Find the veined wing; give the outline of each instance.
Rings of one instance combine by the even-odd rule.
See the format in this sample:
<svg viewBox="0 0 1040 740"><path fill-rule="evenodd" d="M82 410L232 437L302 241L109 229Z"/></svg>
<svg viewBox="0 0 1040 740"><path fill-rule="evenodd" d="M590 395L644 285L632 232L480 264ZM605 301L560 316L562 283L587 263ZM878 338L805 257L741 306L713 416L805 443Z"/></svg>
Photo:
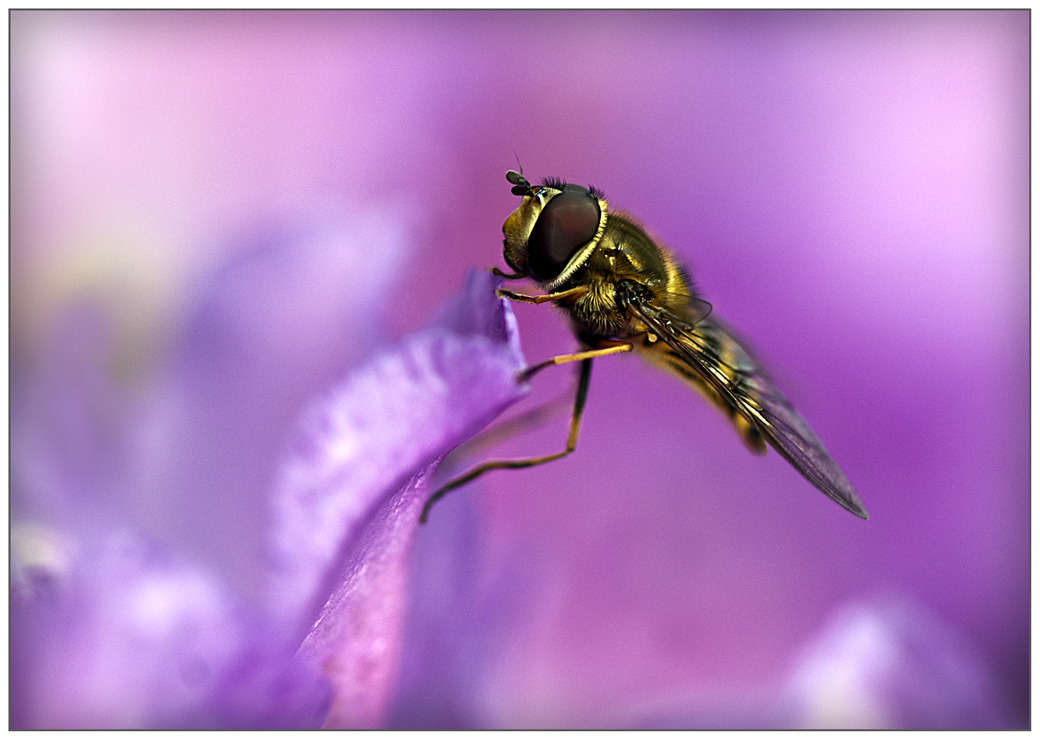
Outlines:
<svg viewBox="0 0 1040 740"><path fill-rule="evenodd" d="M718 321L708 317L694 326L647 302L638 301L629 305L635 315L665 343L669 356L666 362L670 369L690 379L687 369L693 371L694 377L728 407L750 447L755 448L758 435L765 440L812 484L845 509L865 520L868 516L863 504L844 474L803 419L771 382L755 361L725 329Z"/></svg>

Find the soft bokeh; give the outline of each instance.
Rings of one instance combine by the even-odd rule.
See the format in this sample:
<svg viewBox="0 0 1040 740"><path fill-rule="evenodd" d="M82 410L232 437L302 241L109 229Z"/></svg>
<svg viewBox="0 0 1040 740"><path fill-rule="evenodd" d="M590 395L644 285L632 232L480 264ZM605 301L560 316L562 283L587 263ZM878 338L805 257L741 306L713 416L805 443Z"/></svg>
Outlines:
<svg viewBox="0 0 1040 740"><path fill-rule="evenodd" d="M610 202L634 214L687 262L703 295L751 344L857 488L872 518L864 523L828 501L777 456L751 457L718 414L678 382L627 356L597 361L577 453L540 469L495 472L441 502L414 541L410 615L388 724L396 726L1020 726L1029 721L1028 508L1029 12L58 13L11 13L11 315L12 519L68 523L62 504L69 489L97 491L97 508L212 565L247 598L256 593L262 491L273 489L284 444L309 400L389 343L422 326L470 269L501 263L501 223L517 202L503 176L519 159L529 179L552 174L603 189ZM573 340L548 306L518 306L523 349L531 362L572 349ZM543 454L563 447L562 422L501 445L496 455ZM564 391L572 376L563 368L535 379L531 403ZM130 497L106 483L129 468L141 482ZM148 440L130 438L128 418L152 419ZM847 700L827 692L848 684Z"/></svg>

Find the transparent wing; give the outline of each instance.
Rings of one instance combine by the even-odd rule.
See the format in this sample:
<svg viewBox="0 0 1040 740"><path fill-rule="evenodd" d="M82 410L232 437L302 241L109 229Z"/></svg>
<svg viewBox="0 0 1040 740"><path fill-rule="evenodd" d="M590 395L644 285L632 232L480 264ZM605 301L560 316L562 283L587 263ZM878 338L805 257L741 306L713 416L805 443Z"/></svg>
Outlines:
<svg viewBox="0 0 1040 740"><path fill-rule="evenodd" d="M736 422L738 416L749 426L752 440L759 435L816 487L844 508L862 518L868 518L862 502L844 474L803 419L766 376L758 364L717 320L710 317L692 325L647 302L638 302L630 305L631 310L665 343L670 368L690 379L686 370L693 370L694 379L707 386L728 407Z"/></svg>
<svg viewBox="0 0 1040 740"><path fill-rule="evenodd" d="M687 313L685 319L671 318L683 321L691 325L695 325L707 318L712 312L713 308L712 304L696 296L685 294L674 293L669 291L657 290L655 292L661 302L670 305L683 305Z"/></svg>

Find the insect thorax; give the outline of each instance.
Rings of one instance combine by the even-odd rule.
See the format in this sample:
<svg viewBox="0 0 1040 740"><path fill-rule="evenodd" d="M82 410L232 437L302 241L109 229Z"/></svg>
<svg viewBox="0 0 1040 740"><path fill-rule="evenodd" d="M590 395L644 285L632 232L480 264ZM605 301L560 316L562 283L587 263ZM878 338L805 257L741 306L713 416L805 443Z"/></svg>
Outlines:
<svg viewBox="0 0 1040 740"><path fill-rule="evenodd" d="M583 285L588 287L588 292L569 305L562 306L569 314L575 331L599 337L618 337L633 336L645 332L647 328L627 311L627 303L635 299L648 301L659 305L679 301L679 305L670 306L675 315L682 316L686 313L685 297L689 295L689 283L685 274L667 251L662 248L632 219L623 214L610 214L601 243L568 282L568 286Z"/></svg>
<svg viewBox="0 0 1040 740"><path fill-rule="evenodd" d="M576 335L583 334L606 338L627 335L630 329L627 313L618 307L614 283L594 275L588 275L588 268L583 268L582 272L586 278L576 283L588 286L589 291L569 305L561 306L568 314L571 321L573 330Z"/></svg>

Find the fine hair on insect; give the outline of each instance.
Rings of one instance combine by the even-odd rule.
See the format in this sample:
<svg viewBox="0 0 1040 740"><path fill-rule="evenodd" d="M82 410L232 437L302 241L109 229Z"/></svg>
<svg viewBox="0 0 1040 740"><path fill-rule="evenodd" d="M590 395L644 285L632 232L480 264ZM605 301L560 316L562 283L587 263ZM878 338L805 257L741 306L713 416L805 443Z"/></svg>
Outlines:
<svg viewBox="0 0 1040 740"><path fill-rule="evenodd" d="M523 175L522 169L505 173L513 194L523 200L504 222L503 256L512 273L493 268L493 272L504 280L528 279L545 292L536 296L500 288L498 296L531 304L551 303L565 314L580 345L575 352L555 356L522 370L520 379L526 381L549 366L580 362L568 438L563 451L531 458L486 461L442 486L426 500L419 522L425 522L434 503L450 491L494 469L528 468L563 458L575 450L594 359L630 351L675 376L701 394L728 418L749 451L763 455L770 446L815 487L854 515L867 520L867 511L848 479L801 416L775 386L757 362L694 289L688 273L672 253L626 213L611 209L602 191L547 177L535 186Z"/></svg>

